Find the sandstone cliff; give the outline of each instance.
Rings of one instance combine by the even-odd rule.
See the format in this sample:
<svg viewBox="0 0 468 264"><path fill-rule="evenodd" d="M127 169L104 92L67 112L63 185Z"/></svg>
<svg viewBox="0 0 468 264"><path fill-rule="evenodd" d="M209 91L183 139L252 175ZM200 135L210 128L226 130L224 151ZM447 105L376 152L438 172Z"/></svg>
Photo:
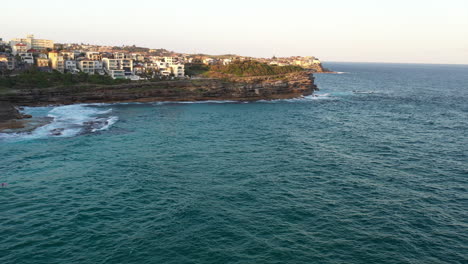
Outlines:
<svg viewBox="0 0 468 264"><path fill-rule="evenodd" d="M38 105L83 103L106 102L117 102L174 101L228 100L250 101L265 99L280 99L293 98L312 94L314 90L318 90L314 82L314 77L311 75L312 71L304 71L284 75L249 77L222 77L218 78L152 82L140 82L117 85L81 85L75 86L20 90L0 96L0 100L7 101L17 105L27 105L31 106Z"/></svg>

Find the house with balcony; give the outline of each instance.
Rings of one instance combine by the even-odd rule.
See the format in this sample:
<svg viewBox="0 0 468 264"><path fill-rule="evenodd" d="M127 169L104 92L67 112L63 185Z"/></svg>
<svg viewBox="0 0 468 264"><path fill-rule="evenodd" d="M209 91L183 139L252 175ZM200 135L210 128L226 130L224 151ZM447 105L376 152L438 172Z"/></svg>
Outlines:
<svg viewBox="0 0 468 264"><path fill-rule="evenodd" d="M125 72L124 73L123 77L128 77L133 75L133 60L131 59L119 59L103 58L102 63L104 71L114 79L119 78L122 76L121 71Z"/></svg>
<svg viewBox="0 0 468 264"><path fill-rule="evenodd" d="M65 63L65 70L68 72L72 72L72 73L77 71L77 64L75 60L66 60Z"/></svg>
<svg viewBox="0 0 468 264"><path fill-rule="evenodd" d="M93 60L85 59L77 62L77 66L80 71L84 73L90 74L94 74L95 72L95 63Z"/></svg>
<svg viewBox="0 0 468 264"><path fill-rule="evenodd" d="M174 64L170 66L171 70L171 73L175 76L173 77L182 78L185 76L184 64Z"/></svg>
<svg viewBox="0 0 468 264"><path fill-rule="evenodd" d="M21 59L24 62L32 65L34 64L34 60L33 53L29 52L24 52L26 53L18 53L18 55Z"/></svg>

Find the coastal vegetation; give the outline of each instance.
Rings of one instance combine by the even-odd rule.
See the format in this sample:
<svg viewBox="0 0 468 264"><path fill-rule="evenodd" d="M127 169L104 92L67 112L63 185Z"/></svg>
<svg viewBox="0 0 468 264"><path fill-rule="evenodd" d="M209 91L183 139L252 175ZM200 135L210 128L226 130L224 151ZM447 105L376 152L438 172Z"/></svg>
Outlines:
<svg viewBox="0 0 468 264"><path fill-rule="evenodd" d="M302 67L289 65L287 66L283 66L271 65L255 61L237 61L227 65L214 65L210 67L210 71L227 74L243 77L260 76L277 75L284 74L301 71L305 70Z"/></svg>
<svg viewBox="0 0 468 264"><path fill-rule="evenodd" d="M113 79L109 76L105 75L90 75L83 73L74 74L68 73L61 73L57 71L49 72L45 72L41 71L36 68L31 68L17 75L11 76L0 76L0 88L20 89L25 88L44 88L58 86L67 86L79 84L88 84L111 85L131 82L130 80L120 79Z"/></svg>
<svg viewBox="0 0 468 264"><path fill-rule="evenodd" d="M210 70L210 66L199 63L201 64L197 64L193 63L195 64L186 64L185 67L185 74L191 76L200 75L204 74Z"/></svg>
<svg viewBox="0 0 468 264"><path fill-rule="evenodd" d="M218 76L219 74L230 75L240 77L268 76L273 75L281 75L295 72L299 72L304 70L302 67L289 65L285 66L270 65L256 61L249 60L247 61L235 61L227 65L211 65L209 66L201 64L195 64L189 65L186 69L187 74L192 75L203 75L209 77Z"/></svg>

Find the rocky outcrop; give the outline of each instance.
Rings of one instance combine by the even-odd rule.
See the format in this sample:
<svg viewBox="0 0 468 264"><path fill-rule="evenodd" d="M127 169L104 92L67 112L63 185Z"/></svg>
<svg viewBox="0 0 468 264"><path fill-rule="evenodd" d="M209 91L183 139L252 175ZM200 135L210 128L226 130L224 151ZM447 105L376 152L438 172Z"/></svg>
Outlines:
<svg viewBox="0 0 468 264"><path fill-rule="evenodd" d="M311 70L284 75L249 77L231 77L152 82L139 82L117 85L89 85L21 90L14 93L1 95L0 100L5 100L17 105L39 105L108 102L118 102L173 101L229 100L249 101L265 99L280 99L293 98L312 94L314 90L318 90L314 82Z"/></svg>
<svg viewBox="0 0 468 264"><path fill-rule="evenodd" d="M0 101L0 130L6 129L10 129L23 128L24 126L23 118L29 118L32 116L21 114L18 110L12 103L5 101Z"/></svg>
<svg viewBox="0 0 468 264"><path fill-rule="evenodd" d="M18 111L12 103L4 101L0 101L0 122L5 122L14 119L19 119L23 118L22 114Z"/></svg>

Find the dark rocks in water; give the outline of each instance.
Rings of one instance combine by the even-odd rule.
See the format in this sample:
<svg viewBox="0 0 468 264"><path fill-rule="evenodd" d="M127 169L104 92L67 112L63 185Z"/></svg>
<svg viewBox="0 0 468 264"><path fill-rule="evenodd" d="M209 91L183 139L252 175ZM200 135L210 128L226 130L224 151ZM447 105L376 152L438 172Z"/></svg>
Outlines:
<svg viewBox="0 0 468 264"><path fill-rule="evenodd" d="M96 130L100 129L106 125L107 125L110 123L106 120L102 119L94 119L96 120L84 122L83 124L84 128L83 129L83 133L90 133L95 131Z"/></svg>
<svg viewBox="0 0 468 264"><path fill-rule="evenodd" d="M54 136L58 136L62 135L62 133L64 130L64 128L57 128L52 130L51 129L50 134Z"/></svg>

